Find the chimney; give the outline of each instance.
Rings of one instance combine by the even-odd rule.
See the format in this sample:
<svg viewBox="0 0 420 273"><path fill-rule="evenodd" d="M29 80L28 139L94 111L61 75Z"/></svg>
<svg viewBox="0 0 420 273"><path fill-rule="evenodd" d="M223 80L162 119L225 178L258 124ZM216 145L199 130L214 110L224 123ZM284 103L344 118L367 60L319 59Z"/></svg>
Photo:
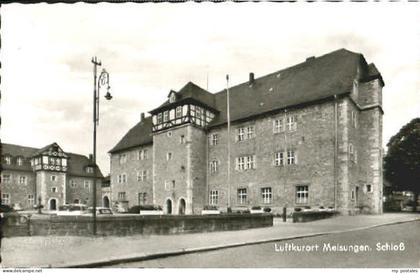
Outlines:
<svg viewBox="0 0 420 273"><path fill-rule="evenodd" d="M93 154L89 154L89 159L92 163L93 159Z"/></svg>
<svg viewBox="0 0 420 273"><path fill-rule="evenodd" d="M140 116L140 121L143 121L145 117L145 115L143 111Z"/></svg>
<svg viewBox="0 0 420 273"><path fill-rule="evenodd" d="M255 79L254 78L254 74L252 71L249 75L249 84L253 84Z"/></svg>

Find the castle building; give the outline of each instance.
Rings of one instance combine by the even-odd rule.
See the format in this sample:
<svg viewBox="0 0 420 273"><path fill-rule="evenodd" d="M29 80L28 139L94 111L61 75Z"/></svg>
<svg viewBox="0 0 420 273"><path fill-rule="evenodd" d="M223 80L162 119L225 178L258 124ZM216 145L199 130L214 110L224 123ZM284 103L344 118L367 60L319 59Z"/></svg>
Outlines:
<svg viewBox="0 0 420 273"><path fill-rule="evenodd" d="M142 204L161 205L167 214L199 214L206 205L216 206L221 210L250 208L255 206L269 207L275 212L280 212L284 206L290 210L296 207L332 207L345 214L361 210L372 213L382 213L382 89L384 82L380 73L373 63L368 64L362 54L341 49L319 57L310 57L304 62L259 78L250 73L248 81L213 94L190 82L177 92L171 90L166 101L160 106L150 111L151 116L146 117L142 113L141 120L110 150L111 166L111 203L129 207Z"/></svg>
<svg viewBox="0 0 420 273"><path fill-rule="evenodd" d="M34 209L34 205L39 204L39 199L45 210L57 210L59 206L69 203L79 203L86 204L90 206L93 204L93 183L97 182L97 204L101 205L101 181L103 177L100 171L95 175L92 160L85 156L78 154L64 152L56 142L40 149L10 144L1 143L2 152L1 191L1 203L7 205L27 210Z"/></svg>

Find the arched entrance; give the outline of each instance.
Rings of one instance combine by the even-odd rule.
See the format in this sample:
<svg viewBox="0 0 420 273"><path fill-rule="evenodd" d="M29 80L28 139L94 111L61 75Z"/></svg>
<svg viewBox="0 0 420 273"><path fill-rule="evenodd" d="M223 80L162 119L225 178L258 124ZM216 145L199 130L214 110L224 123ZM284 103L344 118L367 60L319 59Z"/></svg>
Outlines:
<svg viewBox="0 0 420 273"><path fill-rule="evenodd" d="M57 210L57 200L53 198L54 199L50 199L49 202L49 210Z"/></svg>
<svg viewBox="0 0 420 273"><path fill-rule="evenodd" d="M172 214L172 200L168 199L166 202L166 213L168 214Z"/></svg>
<svg viewBox="0 0 420 273"><path fill-rule="evenodd" d="M80 202L80 200L78 199L74 199L73 203L75 204L79 204Z"/></svg>
<svg viewBox="0 0 420 273"><path fill-rule="evenodd" d="M184 215L185 213L185 208L186 204L184 199L182 197L179 201L178 210L178 214L180 215Z"/></svg>
<svg viewBox="0 0 420 273"><path fill-rule="evenodd" d="M103 199L103 206L107 208L109 208L110 204L109 198L106 196L104 196Z"/></svg>

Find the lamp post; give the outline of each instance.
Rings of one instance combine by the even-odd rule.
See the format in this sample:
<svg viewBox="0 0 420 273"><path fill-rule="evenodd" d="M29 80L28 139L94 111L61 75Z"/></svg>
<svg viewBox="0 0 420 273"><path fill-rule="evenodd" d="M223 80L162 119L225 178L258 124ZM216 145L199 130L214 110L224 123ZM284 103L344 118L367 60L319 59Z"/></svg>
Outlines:
<svg viewBox="0 0 420 273"><path fill-rule="evenodd" d="M93 216L93 235L96 235L96 180L97 176L96 153L96 129L99 122L99 98L100 88L105 85L107 86L107 92L105 96L106 100L111 100L112 97L109 91L110 88L109 83L109 74L104 68L97 79L97 67L101 66L101 62L95 57L90 61L94 64L93 71L94 74L93 105L93 155L92 164L94 169L93 192L93 208L92 212Z"/></svg>

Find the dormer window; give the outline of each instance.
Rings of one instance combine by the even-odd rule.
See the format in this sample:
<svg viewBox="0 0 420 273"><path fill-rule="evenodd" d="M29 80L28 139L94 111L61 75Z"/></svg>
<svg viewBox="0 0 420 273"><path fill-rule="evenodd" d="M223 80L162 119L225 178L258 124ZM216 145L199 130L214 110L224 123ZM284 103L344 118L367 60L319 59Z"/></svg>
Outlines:
<svg viewBox="0 0 420 273"><path fill-rule="evenodd" d="M175 102L176 98L175 92L171 92L170 96L169 97L169 103L171 103Z"/></svg>
<svg viewBox="0 0 420 273"><path fill-rule="evenodd" d="M90 167L86 167L86 172L89 173L93 173L94 172L94 168L89 166Z"/></svg>
<svg viewBox="0 0 420 273"><path fill-rule="evenodd" d="M18 166L22 166L23 164L23 158L22 157L18 157L17 160L17 164Z"/></svg>
<svg viewBox="0 0 420 273"><path fill-rule="evenodd" d="M11 163L11 157L9 156L5 156L5 158L4 158L7 165L10 165Z"/></svg>

